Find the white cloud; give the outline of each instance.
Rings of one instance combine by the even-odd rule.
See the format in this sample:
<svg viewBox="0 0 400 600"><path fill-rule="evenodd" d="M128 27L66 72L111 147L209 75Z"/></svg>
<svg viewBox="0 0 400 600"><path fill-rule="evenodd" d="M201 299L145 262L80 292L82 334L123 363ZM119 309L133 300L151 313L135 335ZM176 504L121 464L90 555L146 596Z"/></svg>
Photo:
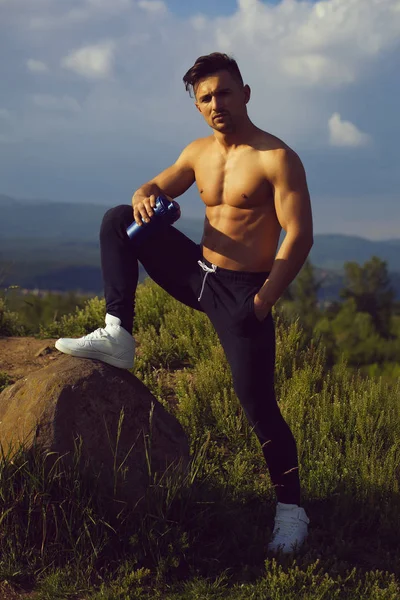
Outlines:
<svg viewBox="0 0 400 600"><path fill-rule="evenodd" d="M193 28L198 31L202 31L206 27L208 22L206 17L205 16L201 14L194 15L196 16L191 17L190 22Z"/></svg>
<svg viewBox="0 0 400 600"><path fill-rule="evenodd" d="M347 66L329 57L316 53L314 54L305 54L297 56L293 56L283 57L282 64L284 71L291 77L297 78L299 85L319 85L323 84L331 86L337 86L354 81L355 76Z"/></svg>
<svg viewBox="0 0 400 600"><path fill-rule="evenodd" d="M141 46L145 44L149 44L153 42L153 39L150 33L146 32L142 32L144 33L139 33L133 36L129 41L129 45L134 46Z"/></svg>
<svg viewBox="0 0 400 600"><path fill-rule="evenodd" d="M371 139L369 135L361 131L352 123L348 121L343 121L339 113L334 113L329 120L328 124L330 137L330 144L334 146L338 146L357 147L369 145Z"/></svg>
<svg viewBox="0 0 400 600"><path fill-rule="evenodd" d="M188 17L176 16L172 4L133 0L9 0L0 18L0 53L9 58L0 65L1 80L18 84L4 86L1 105L12 110L11 119L0 119L3 141L16 138L22 145L14 147L34 160L34 148L43 141L43 160L59 160L63 168L50 174L46 186L61 189L53 181L65 178L65 161L70 161L75 173L82 169L82 182L74 176L77 194L85 193L79 187L85 181L95 197L120 194L166 166L191 139L211 133L183 88L182 77L198 56L214 51L229 51L237 60L245 80L253 88L248 113L256 125L278 136L298 151L304 162L314 197L320 199L325 188L340 196L344 187L357 197L372 187L380 196L383 187L390 194L400 186L398 167L395 163L396 145L400 132L395 98L400 92L400 80L396 77L399 63L400 29L399 0L250 0L230 1L233 15L213 17L198 4ZM49 73L38 83L21 63L21 57L44 60L49 66ZM5 145L0 158L0 182L12 189L13 157ZM328 145L364 146L372 138L375 151L352 152L350 169L347 152L329 150ZM52 64L63 64L63 69L53 69ZM33 100L32 94L41 91L42 95ZM23 185L29 186L29 178L25 176Z"/></svg>
<svg viewBox="0 0 400 600"><path fill-rule="evenodd" d="M138 6L142 9L149 13L158 14L163 14L167 12L167 6L163 0L138 0Z"/></svg>
<svg viewBox="0 0 400 600"><path fill-rule="evenodd" d="M111 42L104 42L96 45L86 46L74 51L62 59L61 64L64 68L68 69L78 74L91 79L107 78L111 74L114 55L114 44Z"/></svg>
<svg viewBox="0 0 400 600"><path fill-rule="evenodd" d="M38 107L45 110L56 111L64 111L76 113L76 112L80 112L81 108L79 104L75 98L66 95L62 96L55 96L48 94L34 94L32 98L34 104Z"/></svg>
<svg viewBox="0 0 400 600"><path fill-rule="evenodd" d="M256 67L264 67L273 78L319 89L328 85L345 86L362 78L372 60L398 44L400 37L400 13L395 11L397 0L324 0L315 3L283 0L276 5L255 0L239 0L239 10L230 17L219 19L215 25L216 41L223 50L244 56Z"/></svg>
<svg viewBox="0 0 400 600"><path fill-rule="evenodd" d="M133 3L132 0L112 0L112 2L109 0L85 0L84 4L86 8L98 11L120 13L131 7Z"/></svg>
<svg viewBox="0 0 400 600"><path fill-rule="evenodd" d="M51 30L68 26L74 26L89 21L94 22L100 19L112 16L118 16L122 13L130 9L133 5L133 0L78 0L73 8L63 12L59 4L56 11L51 11L51 3L55 8L55 2L50 0L50 8L42 15L37 15L38 11L34 11L33 15L29 17L29 29L34 31L39 30Z"/></svg>
<svg viewBox="0 0 400 600"><path fill-rule="evenodd" d="M351 86L353 91L360 81L367 81L373 71L378 72L381 58L391 53L400 33L400 13L393 10L398 0L368 0L368 10L364 0L324 0L316 3L293 0L281 0L278 4L257 0L240 0L235 13L230 16L214 18L198 13L185 19L174 17L162 0L76 0L61 4L55 0L39 0L41 8L33 12L29 0L17 0L26 9L25 24L33 17L57 20L57 27L46 32L29 32L36 42L43 40L40 56L55 55L63 67L85 78L85 93L91 93L99 106L98 87L116 105L123 107L114 115L113 124L123 132L127 123L147 136L155 135L169 137L170 131L185 120L185 132L201 133L201 120L194 117L183 90L182 75L198 56L214 50L228 51L233 54L253 92L249 107L252 120L294 144L306 142L312 147L323 145L327 141L322 131L337 105L334 94ZM96 110L98 126L105 128L110 112L103 101ZM83 110L87 118L83 125L89 130L93 121L86 101ZM128 100L137 107L138 122L134 124L131 119ZM82 44L82 40L101 40L105 30L109 33L109 41ZM165 118L165 110L174 105L180 107ZM158 120L167 122L153 134ZM106 86L112 75L112 91ZM153 11L161 17L155 22ZM67 34L59 35L60 28ZM72 85L81 85L77 79ZM189 130L186 124L194 123Z"/></svg>
<svg viewBox="0 0 400 600"><path fill-rule="evenodd" d="M29 71L38 73L41 72L46 72L49 70L48 69L47 65L43 62L38 60L32 59L28 59L26 62L27 67Z"/></svg>
<svg viewBox="0 0 400 600"><path fill-rule="evenodd" d="M119 15L124 12L132 6L132 0L81 0L79 7L71 9L63 16L63 20L72 23L84 22L90 19L93 19L112 16L115 15Z"/></svg>

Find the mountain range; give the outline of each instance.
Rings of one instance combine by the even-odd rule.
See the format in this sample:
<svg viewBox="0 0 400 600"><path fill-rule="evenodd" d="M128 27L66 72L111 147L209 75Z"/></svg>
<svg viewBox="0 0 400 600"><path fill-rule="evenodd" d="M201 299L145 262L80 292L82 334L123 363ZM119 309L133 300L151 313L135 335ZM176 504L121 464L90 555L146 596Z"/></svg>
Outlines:
<svg viewBox="0 0 400 600"><path fill-rule="evenodd" d="M35 288L65 291L73 289L93 293L102 293L99 252L99 228L107 206L87 203L63 203L41 200L18 200L0 193L0 286L18 285L30 289ZM317 277L323 279L321 291L322 296L328 298L336 295L341 286L344 263L350 261L362 264L375 255L386 261L396 293L400 298L400 239L374 241L355 236L337 234L315 234L310 259L316 269ZM174 225L198 244L201 239L204 219L183 217ZM184 204L181 209L184 215Z"/></svg>

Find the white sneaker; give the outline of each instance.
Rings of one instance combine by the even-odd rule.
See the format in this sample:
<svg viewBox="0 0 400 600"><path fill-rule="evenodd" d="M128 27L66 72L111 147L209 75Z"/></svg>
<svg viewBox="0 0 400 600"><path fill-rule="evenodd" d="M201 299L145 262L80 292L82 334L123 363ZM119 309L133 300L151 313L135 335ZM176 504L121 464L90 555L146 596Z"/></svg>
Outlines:
<svg viewBox="0 0 400 600"><path fill-rule="evenodd" d="M119 368L125 369L129 369L133 367L135 348L135 342L132 336L121 325L120 319L107 313L105 318L106 328L100 328L89 334L80 338L61 338L56 341L55 346L59 351L76 357L97 359Z"/></svg>
<svg viewBox="0 0 400 600"><path fill-rule="evenodd" d="M268 550L275 552L280 551L285 554L290 553L301 546L308 534L308 525L310 521L305 512L304 509L295 504L286 504L278 502L276 511L275 524L272 536L272 540L268 546Z"/></svg>

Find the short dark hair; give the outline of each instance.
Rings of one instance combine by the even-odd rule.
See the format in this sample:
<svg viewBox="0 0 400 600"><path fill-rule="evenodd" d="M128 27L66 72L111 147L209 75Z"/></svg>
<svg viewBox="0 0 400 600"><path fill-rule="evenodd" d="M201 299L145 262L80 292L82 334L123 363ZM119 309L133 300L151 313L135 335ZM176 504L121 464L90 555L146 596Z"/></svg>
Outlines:
<svg viewBox="0 0 400 600"><path fill-rule="evenodd" d="M222 70L226 70L230 72L232 76L236 78L243 86L243 79L236 61L231 57L226 54L216 52L199 57L191 68L186 73L183 78L187 92L188 90L191 97L191 89L195 92L195 88L200 79L201 79Z"/></svg>

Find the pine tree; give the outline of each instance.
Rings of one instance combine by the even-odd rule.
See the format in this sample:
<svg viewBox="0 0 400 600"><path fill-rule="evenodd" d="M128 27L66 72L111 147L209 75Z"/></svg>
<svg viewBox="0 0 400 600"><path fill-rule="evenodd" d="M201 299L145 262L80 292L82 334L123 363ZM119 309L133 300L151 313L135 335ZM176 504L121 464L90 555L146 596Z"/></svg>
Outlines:
<svg viewBox="0 0 400 600"><path fill-rule="evenodd" d="M391 317L393 313L395 293L391 285L387 269L387 263L378 257L374 256L362 266L355 262L351 262L345 263L345 286L341 292L341 297L347 299L354 298L358 312L365 312L371 315L376 330L382 337L390 337L391 321Z"/></svg>
<svg viewBox="0 0 400 600"><path fill-rule="evenodd" d="M308 258L297 276L292 286L292 292L295 310L298 315L303 326L307 332L311 333L319 317L318 302L318 293L321 283L316 281L314 268Z"/></svg>

